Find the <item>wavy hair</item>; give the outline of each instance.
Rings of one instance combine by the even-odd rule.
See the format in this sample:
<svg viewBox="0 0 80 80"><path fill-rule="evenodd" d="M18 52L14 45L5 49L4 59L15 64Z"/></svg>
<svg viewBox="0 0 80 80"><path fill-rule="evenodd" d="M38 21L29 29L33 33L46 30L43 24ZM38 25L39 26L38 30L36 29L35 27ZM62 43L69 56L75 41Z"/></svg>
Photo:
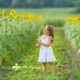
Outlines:
<svg viewBox="0 0 80 80"><path fill-rule="evenodd" d="M47 29L49 33L49 35L51 38L51 44L53 44L54 40L54 26L50 25L47 25Z"/></svg>

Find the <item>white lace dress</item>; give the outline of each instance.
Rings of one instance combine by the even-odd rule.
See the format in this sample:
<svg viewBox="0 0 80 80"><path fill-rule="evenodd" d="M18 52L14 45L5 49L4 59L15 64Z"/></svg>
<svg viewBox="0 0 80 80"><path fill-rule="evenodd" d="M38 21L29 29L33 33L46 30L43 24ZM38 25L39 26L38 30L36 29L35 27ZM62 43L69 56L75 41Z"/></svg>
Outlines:
<svg viewBox="0 0 80 80"><path fill-rule="evenodd" d="M39 55L38 62L51 62L56 61L56 59L54 55L54 53L52 49L51 45L47 47L47 46L42 45L41 44L40 49ZM40 38L41 42L46 43L48 43L48 37L45 39L43 39L43 37L44 35Z"/></svg>

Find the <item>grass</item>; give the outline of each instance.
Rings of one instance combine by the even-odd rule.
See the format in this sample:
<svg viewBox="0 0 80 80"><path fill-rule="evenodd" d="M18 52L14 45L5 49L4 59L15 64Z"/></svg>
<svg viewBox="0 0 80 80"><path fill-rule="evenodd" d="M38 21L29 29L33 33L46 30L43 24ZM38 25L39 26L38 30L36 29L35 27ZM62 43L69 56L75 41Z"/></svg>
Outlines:
<svg viewBox="0 0 80 80"><path fill-rule="evenodd" d="M55 43L52 47L53 50L56 58L57 60L57 62L52 62L54 63L55 73L54 75L52 74L51 73L50 67L48 63L47 64L47 70L46 75L43 75L42 72L43 72L42 69L42 63L39 63L37 62L39 54L39 48L36 48L35 44L38 42L34 40L36 39L34 39L32 40L29 46L29 49L26 50L26 55L23 56L25 57L22 57L20 62L19 63L18 61L19 65L23 66L21 67L26 66L29 68L22 68L21 70L17 71L18 72L12 70L6 75L5 80L15 80L13 79L20 80L54 80L52 79L57 80L67 80L69 79L69 75L70 73L67 67L67 62L65 58L66 56L66 51L64 47L65 45L65 43L67 43L64 39L64 33L63 31L56 28L55 29ZM30 66L34 66L32 67L30 69ZM69 44L68 46L70 46Z"/></svg>

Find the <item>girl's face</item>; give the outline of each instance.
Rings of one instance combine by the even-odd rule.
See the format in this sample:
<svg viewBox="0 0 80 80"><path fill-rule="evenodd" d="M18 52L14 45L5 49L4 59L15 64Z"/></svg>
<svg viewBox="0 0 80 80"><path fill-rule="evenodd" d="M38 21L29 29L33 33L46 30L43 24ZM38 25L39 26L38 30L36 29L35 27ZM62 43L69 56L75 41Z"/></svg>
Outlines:
<svg viewBox="0 0 80 80"><path fill-rule="evenodd" d="M47 25L44 30L44 34L48 34Z"/></svg>

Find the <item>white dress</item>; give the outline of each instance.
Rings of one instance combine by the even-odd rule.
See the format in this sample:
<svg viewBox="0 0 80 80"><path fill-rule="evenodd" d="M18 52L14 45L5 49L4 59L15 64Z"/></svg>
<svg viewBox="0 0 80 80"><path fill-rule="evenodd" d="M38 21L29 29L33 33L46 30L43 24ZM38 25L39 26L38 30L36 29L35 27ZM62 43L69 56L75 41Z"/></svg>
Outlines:
<svg viewBox="0 0 80 80"><path fill-rule="evenodd" d="M47 46L42 45L41 44L40 49L39 55L38 62L51 62L56 61L56 59L53 52L51 45L47 47ZM48 43L48 37L45 39L43 39L43 37L44 35L40 38L41 42L46 43Z"/></svg>

